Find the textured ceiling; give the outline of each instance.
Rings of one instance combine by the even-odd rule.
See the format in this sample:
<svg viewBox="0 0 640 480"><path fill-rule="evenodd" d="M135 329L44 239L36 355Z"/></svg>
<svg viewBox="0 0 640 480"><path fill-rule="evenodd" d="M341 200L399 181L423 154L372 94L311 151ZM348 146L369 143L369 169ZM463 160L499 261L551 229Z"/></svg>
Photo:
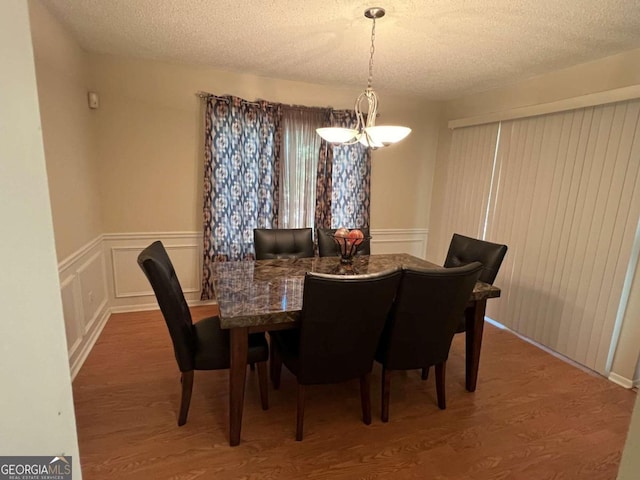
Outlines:
<svg viewBox="0 0 640 480"><path fill-rule="evenodd" d="M388 0L374 3L344 0L48 0L43 3L69 29L84 48L90 51L184 63L206 65L221 69L315 83L366 86L371 22L362 15L367 6L383 6L388 14L376 23L374 87L400 93L416 94L431 99L447 99L500 86L540 74L640 47L640 0Z"/></svg>

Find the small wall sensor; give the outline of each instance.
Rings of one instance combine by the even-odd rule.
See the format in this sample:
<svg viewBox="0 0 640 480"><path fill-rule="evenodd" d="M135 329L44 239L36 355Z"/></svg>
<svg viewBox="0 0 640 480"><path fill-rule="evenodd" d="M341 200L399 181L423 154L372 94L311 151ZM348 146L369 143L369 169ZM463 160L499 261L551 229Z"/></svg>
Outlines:
<svg viewBox="0 0 640 480"><path fill-rule="evenodd" d="M97 109L99 106L99 98L97 93L95 92L88 92L88 104L89 108L93 109Z"/></svg>

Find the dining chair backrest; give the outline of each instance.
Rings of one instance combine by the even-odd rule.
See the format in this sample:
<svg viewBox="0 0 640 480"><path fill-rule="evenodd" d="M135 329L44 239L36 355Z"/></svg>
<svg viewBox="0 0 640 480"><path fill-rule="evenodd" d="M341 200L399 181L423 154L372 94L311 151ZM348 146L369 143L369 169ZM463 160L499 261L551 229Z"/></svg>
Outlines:
<svg viewBox="0 0 640 480"><path fill-rule="evenodd" d="M464 266L445 269L404 269L392 311L381 338L377 356L389 370L401 370L419 368L438 364L447 360L451 343L461 316L470 298L474 287L482 270L482 263L474 262Z"/></svg>
<svg viewBox="0 0 640 480"><path fill-rule="evenodd" d="M444 267L457 267L476 261L483 264L483 270L480 276L479 280L489 284L493 284L506 253L508 247L505 245L484 241L454 233L449 248L445 261Z"/></svg>
<svg viewBox="0 0 640 480"><path fill-rule="evenodd" d="M254 244L256 260L287 258L295 258L314 257L314 252L312 228L287 229L268 229L256 228L254 231Z"/></svg>
<svg viewBox="0 0 640 480"><path fill-rule="evenodd" d="M338 246L335 241L333 236L337 229L316 228L318 247L318 253L320 257L339 256L339 251ZM368 238L357 248L356 255L370 255L370 241ZM365 237L369 237L369 230L365 228L361 229Z"/></svg>
<svg viewBox="0 0 640 480"><path fill-rule="evenodd" d="M401 274L399 268L376 274L349 276L307 273L305 277L302 310L300 320L300 340L298 382L302 384L311 384L334 383L361 377L371 371L375 351L396 293Z"/></svg>
<svg viewBox="0 0 640 480"><path fill-rule="evenodd" d="M194 370L195 337L191 315L173 265L161 241L156 241L143 250L138 257L138 263L148 279L153 289L170 334L174 349L175 355L180 371L184 372Z"/></svg>

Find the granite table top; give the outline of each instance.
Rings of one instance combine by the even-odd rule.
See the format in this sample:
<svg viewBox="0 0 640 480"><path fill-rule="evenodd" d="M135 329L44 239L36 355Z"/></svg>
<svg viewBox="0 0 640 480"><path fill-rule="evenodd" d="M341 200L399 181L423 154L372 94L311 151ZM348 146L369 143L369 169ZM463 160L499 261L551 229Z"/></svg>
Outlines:
<svg viewBox="0 0 640 480"><path fill-rule="evenodd" d="M308 258L229 262L215 262L212 267L213 285L220 312L220 322L223 329L246 327L261 327L265 329L270 325L296 323L302 307L304 277L306 272L331 273L341 273L339 257L313 257ZM353 266L357 274L375 273L399 267L436 268L444 268L408 254L382 254L384 255L358 256L354 257ZM469 301L500 297L500 288L478 281Z"/></svg>

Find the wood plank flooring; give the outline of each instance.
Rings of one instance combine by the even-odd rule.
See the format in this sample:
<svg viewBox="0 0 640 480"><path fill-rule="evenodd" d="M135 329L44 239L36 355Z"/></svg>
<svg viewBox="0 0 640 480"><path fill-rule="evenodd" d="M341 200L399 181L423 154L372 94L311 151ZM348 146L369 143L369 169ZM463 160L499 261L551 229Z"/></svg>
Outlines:
<svg viewBox="0 0 640 480"><path fill-rule="evenodd" d="M108 479L216 479L420 479L615 480L636 393L566 363L508 333L486 325L477 392L469 393L464 390L464 337L456 336L447 367L447 411L437 409L433 370L428 380L422 382L419 371L393 372L389 424L380 422L380 368L376 365L372 377L373 424L366 426L360 420L359 382L307 388L304 441L294 442L296 393L294 378L283 368L281 390L270 389L270 410L261 411L256 372L248 372L241 445L228 447L228 371L196 372L190 412L186 426L177 427L180 388L179 376L166 326L158 311L113 315L73 384L83 477L87 480ZM215 313L215 307L194 308L194 320Z"/></svg>

